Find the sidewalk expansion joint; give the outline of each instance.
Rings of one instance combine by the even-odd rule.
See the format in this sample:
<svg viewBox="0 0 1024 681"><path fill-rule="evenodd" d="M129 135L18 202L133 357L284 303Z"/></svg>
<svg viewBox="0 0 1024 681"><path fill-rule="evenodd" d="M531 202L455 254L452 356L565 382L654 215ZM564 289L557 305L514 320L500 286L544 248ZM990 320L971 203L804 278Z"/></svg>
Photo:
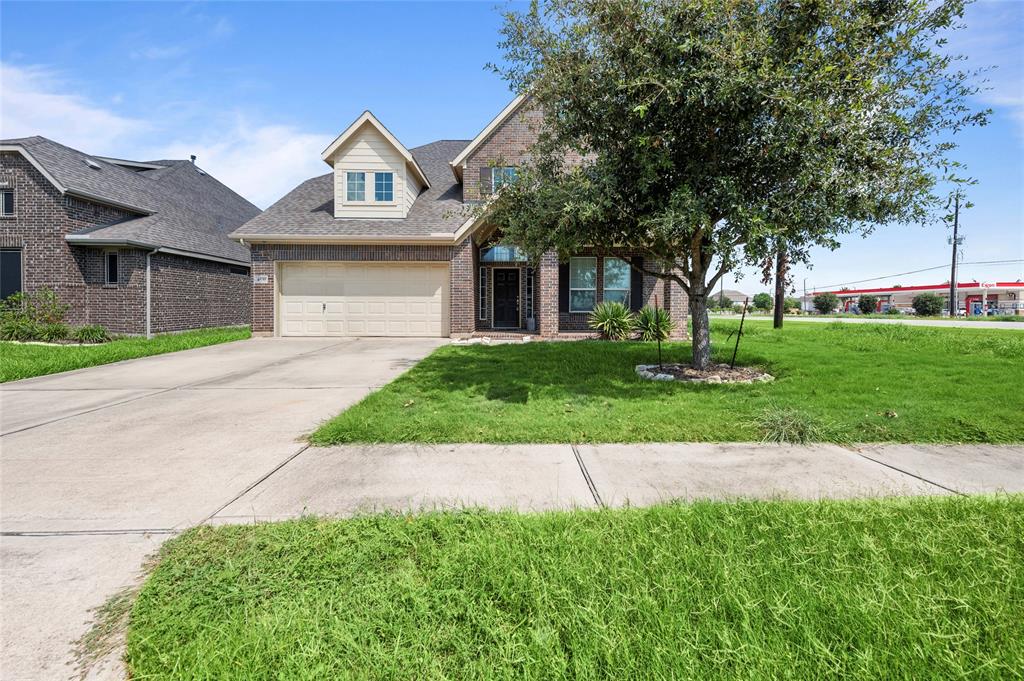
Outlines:
<svg viewBox="0 0 1024 681"><path fill-rule="evenodd" d="M604 503L576 445L570 444L572 450L582 474L596 504L601 508L605 507Z"/></svg>
<svg viewBox="0 0 1024 681"><path fill-rule="evenodd" d="M853 453L867 460L934 486L960 496L969 496L969 495L956 489L941 484L904 469L871 457L856 449L850 448Z"/></svg>
<svg viewBox="0 0 1024 681"><path fill-rule="evenodd" d="M289 463L310 448L311 444L306 444L282 461L271 470L230 499L215 510L197 524L202 525L208 523L222 511L254 489L280 470Z"/></svg>
<svg viewBox="0 0 1024 681"><path fill-rule="evenodd" d="M179 534L182 530L170 528L131 528L127 529L105 529L83 530L51 531L40 530L14 531L0 531L0 536L7 537L53 537L86 536L129 535L170 535Z"/></svg>

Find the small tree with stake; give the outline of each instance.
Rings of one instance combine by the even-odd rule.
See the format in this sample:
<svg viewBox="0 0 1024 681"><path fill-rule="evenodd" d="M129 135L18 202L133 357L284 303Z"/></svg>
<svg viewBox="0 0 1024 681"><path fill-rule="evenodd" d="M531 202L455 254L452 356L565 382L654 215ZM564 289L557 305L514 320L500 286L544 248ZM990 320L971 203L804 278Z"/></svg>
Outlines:
<svg viewBox="0 0 1024 681"><path fill-rule="evenodd" d="M494 68L544 113L539 142L530 151L530 163L485 207L506 238L535 256L553 250L563 259L589 245L608 257L643 256L643 273L677 283L690 298L693 366L706 370L712 357L707 304L720 277L745 262L757 266L784 242L789 263L805 261L811 246L838 247L838 236L895 222L922 222L939 203L932 191L953 147L942 134L984 121L986 113L969 110L966 100L976 89L941 44L962 15L964 0L817 1L777 0L549 0L506 15L503 29L505 61Z"/></svg>

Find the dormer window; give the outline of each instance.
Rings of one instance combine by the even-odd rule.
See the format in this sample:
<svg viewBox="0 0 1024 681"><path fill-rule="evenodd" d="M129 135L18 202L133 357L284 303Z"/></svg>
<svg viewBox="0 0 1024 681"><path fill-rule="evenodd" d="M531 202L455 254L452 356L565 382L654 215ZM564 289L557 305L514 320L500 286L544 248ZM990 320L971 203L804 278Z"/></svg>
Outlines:
<svg viewBox="0 0 1024 681"><path fill-rule="evenodd" d="M375 202L394 202L394 174L390 172L377 172L375 175Z"/></svg>
<svg viewBox="0 0 1024 681"><path fill-rule="evenodd" d="M494 167L491 174L492 192L496 192L502 187L513 182L516 177L516 168L511 166L506 166L502 167Z"/></svg>
<svg viewBox="0 0 1024 681"><path fill-rule="evenodd" d="M351 202L360 202L365 201L365 172L350 172L346 173L346 180L347 184L346 191L346 201Z"/></svg>

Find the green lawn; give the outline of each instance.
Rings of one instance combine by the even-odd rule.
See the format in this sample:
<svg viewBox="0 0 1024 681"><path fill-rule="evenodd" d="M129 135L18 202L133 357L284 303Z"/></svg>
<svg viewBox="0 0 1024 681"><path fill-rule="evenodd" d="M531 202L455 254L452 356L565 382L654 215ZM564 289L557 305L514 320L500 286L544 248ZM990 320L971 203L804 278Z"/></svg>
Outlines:
<svg viewBox="0 0 1024 681"><path fill-rule="evenodd" d="M0 342L0 382L5 382L66 371L141 357L172 352L243 339L250 337L249 327L229 327L197 330L179 333L158 335L151 339L139 337L128 337L97 345L77 345L53 346Z"/></svg>
<svg viewBox="0 0 1024 681"><path fill-rule="evenodd" d="M644 381L635 376L634 365L656 361L654 344L587 342L442 347L398 379L326 423L311 436L317 445L347 442L508 442L758 441L771 433L759 424L768 417L782 415L809 426L816 440L860 442L1021 442L1024 438L1021 420L1024 406L1024 334L1008 330L912 327L903 325L787 322L783 330L775 332L767 321L747 324L737 363L764 367L778 378L774 383L751 385L686 385ZM739 322L722 320L712 322L716 358L726 362L731 351L725 337ZM688 361L690 344L672 344L665 347L666 361Z"/></svg>
<svg viewBox="0 0 1024 681"><path fill-rule="evenodd" d="M673 505L652 508L539 514L467 512L413 516L372 516L342 521L306 520L251 526L198 527L169 542L131 611L126 653L133 679L724 679L859 679L1012 678L1024 667L1024 496L943 497L845 502L756 502Z"/></svg>

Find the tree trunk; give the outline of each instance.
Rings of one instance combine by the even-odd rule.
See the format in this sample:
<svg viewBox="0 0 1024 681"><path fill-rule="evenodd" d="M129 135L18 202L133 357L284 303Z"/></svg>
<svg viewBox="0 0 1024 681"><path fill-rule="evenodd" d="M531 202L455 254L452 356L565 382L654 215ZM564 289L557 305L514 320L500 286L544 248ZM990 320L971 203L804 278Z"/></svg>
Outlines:
<svg viewBox="0 0 1024 681"><path fill-rule="evenodd" d="M692 324L692 366L699 370L706 370L711 365L711 345L707 307L706 291L699 293L691 293L689 302Z"/></svg>
<svg viewBox="0 0 1024 681"><path fill-rule="evenodd" d="M780 245L777 255L775 278L774 311L774 328L779 329L783 327L785 293L788 265L788 259L785 245Z"/></svg>

